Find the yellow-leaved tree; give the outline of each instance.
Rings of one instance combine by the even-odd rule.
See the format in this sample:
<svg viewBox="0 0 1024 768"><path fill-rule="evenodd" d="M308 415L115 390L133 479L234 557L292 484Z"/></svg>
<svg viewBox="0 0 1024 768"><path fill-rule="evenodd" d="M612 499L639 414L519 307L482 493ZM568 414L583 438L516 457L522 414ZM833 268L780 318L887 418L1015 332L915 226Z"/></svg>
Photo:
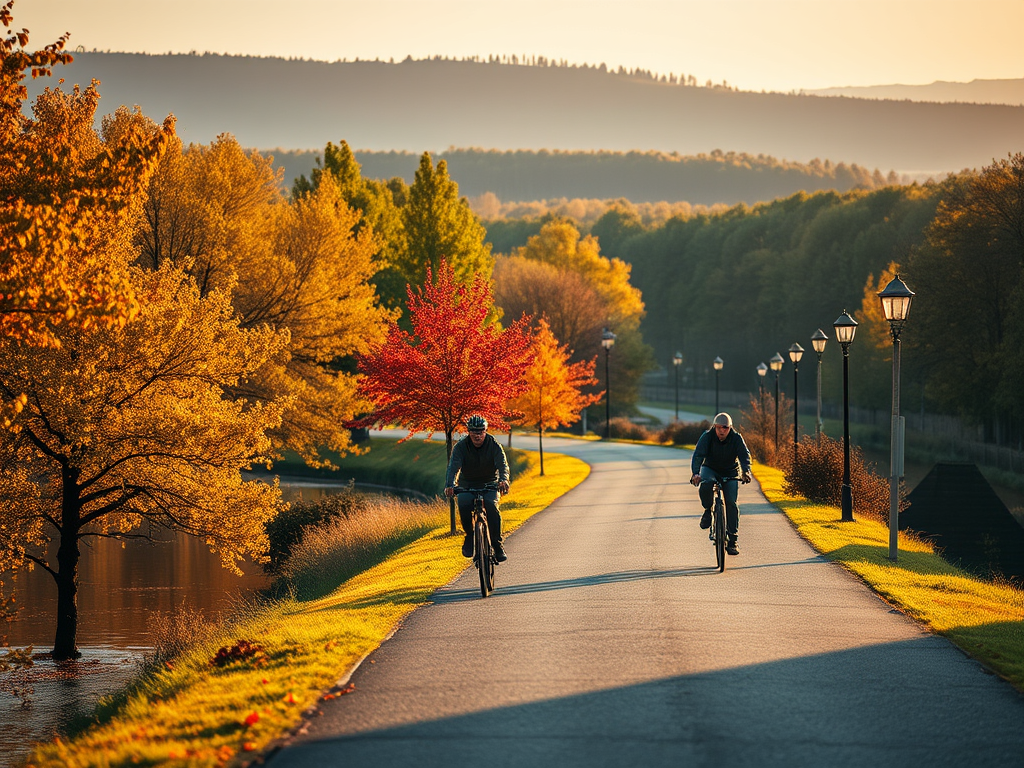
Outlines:
<svg viewBox="0 0 1024 768"><path fill-rule="evenodd" d="M326 463L322 448L342 453L354 449L346 424L366 408L356 389L354 356L365 353L381 340L392 313L381 307L370 280L379 267L374 257L380 250L371 227L360 224L360 213L346 203L333 176L325 173L314 190L288 201L268 158L243 150L233 136L223 135L210 145L170 146L153 181L137 243L139 263L152 268L171 261L191 273L202 291L228 290L242 328L257 328L265 325L288 333L289 343L236 391L236 396L267 401L288 400L281 426L271 433L276 448L292 448L313 465Z"/></svg>
<svg viewBox="0 0 1024 768"><path fill-rule="evenodd" d="M155 272L131 267L124 272L140 302L138 314L124 325L58 326L52 330L59 344L35 348L8 337L0 338L0 387L28 394L27 405L13 429L0 431L0 571L31 563L46 570L56 581L58 600L53 658L77 657L77 569L82 539L97 536L145 535L150 523L201 537L230 569L243 557L262 558L267 548L264 524L276 511L280 491L275 485L243 481L241 471L272 451L266 432L279 424L283 404L228 398L226 394L277 354L286 342L286 335L268 328L242 329L225 290L214 290L203 296L184 272L168 264ZM48 555L48 541L56 539L56 556Z"/></svg>
<svg viewBox="0 0 1024 768"><path fill-rule="evenodd" d="M125 223L136 215L151 174L173 130L173 118L168 118L160 128L152 124L121 133L114 139L98 136L92 127L99 95L94 83L83 89L76 86L70 93L48 89L33 104L33 119L21 113L28 92L22 82L27 71L34 76L49 75L51 66L72 61L63 50L67 35L40 51L27 52L28 32L23 30L0 39L0 283L0 335L35 345L56 345L58 326L123 325L139 308L123 272L108 255L127 246L123 233L132 231ZM6 30L12 27L12 1L0 8L0 21ZM5 420L23 401L7 404Z"/></svg>
<svg viewBox="0 0 1024 768"><path fill-rule="evenodd" d="M560 346L544 317L539 320L532 342L532 362L523 374L528 387L524 392L508 402L507 410L520 414L514 422L524 426L536 426L538 430L540 461L540 474L544 476L543 451L543 430L574 424L579 419L581 411L589 405L600 400L604 393L584 394L581 389L597 385L594 375L596 357L588 361L569 362L572 353L567 346Z"/></svg>

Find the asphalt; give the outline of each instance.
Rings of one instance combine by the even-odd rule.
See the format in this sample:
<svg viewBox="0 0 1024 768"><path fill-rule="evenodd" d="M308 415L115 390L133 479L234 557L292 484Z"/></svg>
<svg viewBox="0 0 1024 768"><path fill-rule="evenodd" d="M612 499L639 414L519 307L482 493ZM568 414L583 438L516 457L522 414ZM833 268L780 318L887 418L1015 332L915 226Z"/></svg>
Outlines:
<svg viewBox="0 0 1024 768"><path fill-rule="evenodd" d="M713 549L698 525L700 510L695 489L687 484L689 453L672 448L550 439L544 449L577 455L592 465L591 476L507 539L508 562L498 567L496 592L482 600L472 568L439 592L353 673L354 693L324 703L304 733L270 759L273 768L325 766L909 766L1024 766L1024 697L948 643L891 608L847 572L818 556L765 500L755 483L741 488L740 556L731 557L724 575L715 570Z"/></svg>

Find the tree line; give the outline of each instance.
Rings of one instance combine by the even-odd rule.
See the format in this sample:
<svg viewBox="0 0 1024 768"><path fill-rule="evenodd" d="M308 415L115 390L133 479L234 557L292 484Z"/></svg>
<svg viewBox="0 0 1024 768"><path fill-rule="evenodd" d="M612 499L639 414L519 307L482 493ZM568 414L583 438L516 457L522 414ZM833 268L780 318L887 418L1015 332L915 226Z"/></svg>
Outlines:
<svg viewBox="0 0 1024 768"><path fill-rule="evenodd" d="M815 159L807 163L782 160L770 156L718 151L693 155L652 151L645 152L579 151L450 149L437 156L445 161L451 175L458 180L462 193L471 198L489 194L501 201L528 201L561 198L624 198L634 202L687 202L694 205L752 203L788 196L799 191L874 189L901 182L895 171L887 174L858 165ZM355 155L365 176L378 179L405 178L408 183L417 160L414 153L358 151ZM279 150L274 153L275 166L284 168L286 179L309 173L319 153Z"/></svg>
<svg viewBox="0 0 1024 768"><path fill-rule="evenodd" d="M788 362L780 384L785 392L793 378L786 351L795 341L808 350L801 366L805 394L816 363L808 341L818 327L832 338L823 358L825 396L841 403L841 356L830 325L845 309L862 324L850 352L850 397L855 405L886 409L891 395L891 340L876 295L897 272L917 294L903 336L903 408L961 416L984 426L990 439L1018 446L1024 424L1024 180L1024 155L1017 152L978 171L963 172L938 183L890 187L869 191L804 193L751 207L740 205L718 214L673 219L659 226L645 227L628 205L608 212L589 229L605 253L631 265L634 285L643 292L647 313L640 328L662 366L670 370L673 353L682 351L693 385L715 386L710 362L718 355L726 361L720 386L741 391L756 388L755 366L779 351Z"/></svg>

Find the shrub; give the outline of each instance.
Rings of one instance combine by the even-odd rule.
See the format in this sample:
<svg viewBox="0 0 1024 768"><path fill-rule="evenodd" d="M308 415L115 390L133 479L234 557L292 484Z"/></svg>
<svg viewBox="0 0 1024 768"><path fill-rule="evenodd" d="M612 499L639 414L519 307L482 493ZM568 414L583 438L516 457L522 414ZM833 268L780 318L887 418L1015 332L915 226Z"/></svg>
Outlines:
<svg viewBox="0 0 1024 768"><path fill-rule="evenodd" d="M275 587L289 589L300 599L311 599L325 595L349 578L380 562L388 555L436 527L448 525L448 503L408 501L387 497L374 497L347 514L334 517L321 525L304 529L301 541L294 546L291 555L280 569L280 578Z"/></svg>
<svg viewBox="0 0 1024 768"><path fill-rule="evenodd" d="M149 626L153 644L152 653L146 657L147 665L154 666L166 664L184 652L211 638L218 627L215 623L208 621L202 611L187 605L181 605L172 612L154 612L147 621Z"/></svg>
<svg viewBox="0 0 1024 768"><path fill-rule="evenodd" d="M792 467L792 457L789 458L784 489L787 493L803 496L809 500L840 508L844 462L843 442L822 435L817 439L807 437L800 441L797 468ZM851 445L850 462L851 485L855 511L887 522L890 502L888 480L873 473L873 465L866 464L860 448ZM901 485L901 508L905 507L904 490Z"/></svg>
<svg viewBox="0 0 1024 768"><path fill-rule="evenodd" d="M792 443L791 402L784 394L780 394L778 416L778 445L776 445L775 398L770 393L759 397L751 397L748 409L740 411L739 418L735 420L738 430L743 435L745 442L753 457L759 462L784 470L791 464L793 449Z"/></svg>
<svg viewBox="0 0 1024 768"><path fill-rule="evenodd" d="M365 496L356 492L351 482L345 489L338 493L326 495L315 500L294 502L281 508L277 515L264 525L269 540L268 561L263 567L269 573L278 573L307 529L323 525L340 517L348 517L368 503Z"/></svg>
<svg viewBox="0 0 1024 768"><path fill-rule="evenodd" d="M608 422L609 426L609 434L611 438L637 440L646 441L655 439L655 436L646 426L635 423L624 417L614 417ZM603 435L603 425L601 432Z"/></svg>
<svg viewBox="0 0 1024 768"><path fill-rule="evenodd" d="M658 435L657 440L663 443L671 443L675 445L694 445L703 433L712 427L710 421L706 420L699 422L677 422L671 423L662 428Z"/></svg>

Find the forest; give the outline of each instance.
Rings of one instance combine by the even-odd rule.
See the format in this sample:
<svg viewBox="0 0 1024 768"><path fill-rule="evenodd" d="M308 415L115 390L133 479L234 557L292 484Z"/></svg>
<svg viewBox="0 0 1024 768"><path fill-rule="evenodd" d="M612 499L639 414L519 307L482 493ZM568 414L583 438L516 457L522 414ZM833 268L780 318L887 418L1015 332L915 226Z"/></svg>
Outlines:
<svg viewBox="0 0 1024 768"><path fill-rule="evenodd" d="M620 201L584 230L598 242L602 253L630 265L633 284L642 292L646 313L639 329L661 367L670 368L672 356L680 350L696 378L689 386L714 386L710 362L717 356L727 361L721 375L721 387L740 391L757 389L756 365L797 342L810 351L810 336L820 327L833 339L832 323L845 309L862 325L850 353L851 400L859 406L887 409L891 392L891 341L876 295L897 271L917 294L903 337L903 406L916 411L959 415L984 425L990 438L1016 446L1024 423L1024 262L1024 155L1016 153L979 171L957 174L939 183L887 187L868 191L801 193L779 200L645 225L634 206ZM510 252L553 217L484 222ZM823 357L825 398L841 402L841 357L834 341ZM791 372L781 380L784 392L790 385ZM810 354L805 359L804 372L814 363Z"/></svg>
<svg viewBox="0 0 1024 768"><path fill-rule="evenodd" d="M457 179L462 194L472 199L489 193L501 201L528 201L558 198L626 199L635 202L686 202L696 205L752 203L791 195L799 191L872 189L902 181L893 170L886 175L860 166L819 160L803 163L719 150L691 156L659 152L594 152L458 149L450 149L436 156L446 161L450 174ZM396 151L382 152L358 151L354 154L367 177L381 179L400 177L410 184L418 155ZM274 167L283 168L287 184L300 174L309 174L320 152L274 151Z"/></svg>

